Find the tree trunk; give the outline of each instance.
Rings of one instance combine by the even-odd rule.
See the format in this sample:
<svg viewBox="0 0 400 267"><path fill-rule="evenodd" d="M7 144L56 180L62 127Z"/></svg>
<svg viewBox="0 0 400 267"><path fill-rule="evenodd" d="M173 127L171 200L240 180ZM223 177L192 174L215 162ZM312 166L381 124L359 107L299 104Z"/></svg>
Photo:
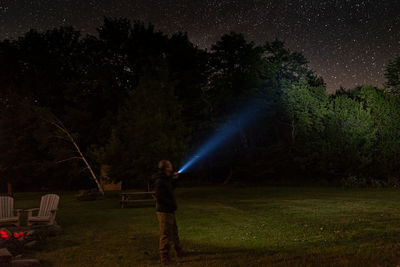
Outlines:
<svg viewBox="0 0 400 267"><path fill-rule="evenodd" d="M229 173L229 174L225 180L223 184L225 185L228 184L231 179L233 175L233 169L231 166Z"/></svg>
<svg viewBox="0 0 400 267"><path fill-rule="evenodd" d="M243 129L242 127L240 130L240 137L242 145L242 147L246 149L247 148L249 147L248 140L247 136L244 130Z"/></svg>
<svg viewBox="0 0 400 267"><path fill-rule="evenodd" d="M292 120L291 125L292 129L291 133L291 137L292 145L296 144L295 143L295 122L296 121Z"/></svg>
<svg viewBox="0 0 400 267"><path fill-rule="evenodd" d="M8 181L7 184L7 193L9 196L13 196L13 191L12 188L13 190L11 182Z"/></svg>

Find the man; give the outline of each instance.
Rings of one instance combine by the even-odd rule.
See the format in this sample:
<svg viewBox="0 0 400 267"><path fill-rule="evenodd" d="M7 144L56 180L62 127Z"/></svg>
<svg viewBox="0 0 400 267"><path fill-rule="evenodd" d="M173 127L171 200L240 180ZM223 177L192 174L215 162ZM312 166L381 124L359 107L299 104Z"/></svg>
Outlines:
<svg viewBox="0 0 400 267"><path fill-rule="evenodd" d="M156 201L157 217L159 222L160 232L159 248L160 252L161 264L166 265L174 262L169 258L169 251L172 244L178 257L182 256L183 252L180 244L175 216L175 213L177 206L173 191L175 189L178 176L178 172L173 172L173 167L170 161L166 160L161 160L158 164L159 172L155 178L155 189Z"/></svg>

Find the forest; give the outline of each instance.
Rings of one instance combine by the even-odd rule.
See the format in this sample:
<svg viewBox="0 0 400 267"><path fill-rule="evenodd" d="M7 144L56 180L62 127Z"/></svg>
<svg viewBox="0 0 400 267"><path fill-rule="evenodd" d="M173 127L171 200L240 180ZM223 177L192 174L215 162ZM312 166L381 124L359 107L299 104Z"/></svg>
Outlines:
<svg viewBox="0 0 400 267"><path fill-rule="evenodd" d="M277 40L259 44L246 40L243 34L233 32L227 33L208 49L199 48L190 41L186 33L164 34L153 25L121 18L105 18L96 35L83 35L72 27L63 27L40 32L32 29L16 40L0 40L0 180L3 190L8 183L18 191L37 190L45 188L74 190L95 187L103 167L108 165L108 177L114 181L123 181L124 188L146 184L157 168L157 162L162 159L170 159L177 169L187 157L246 103L256 99L257 119L246 125L236 124L237 134L217 150L202 160L189 172L182 174L184 182L200 183L283 184L365 186L379 187L400 185L400 57L394 54L385 71L386 82L379 87L368 85L351 88L340 88L334 93L328 92L324 80L309 67L307 59L300 53L287 48L284 42Z"/></svg>

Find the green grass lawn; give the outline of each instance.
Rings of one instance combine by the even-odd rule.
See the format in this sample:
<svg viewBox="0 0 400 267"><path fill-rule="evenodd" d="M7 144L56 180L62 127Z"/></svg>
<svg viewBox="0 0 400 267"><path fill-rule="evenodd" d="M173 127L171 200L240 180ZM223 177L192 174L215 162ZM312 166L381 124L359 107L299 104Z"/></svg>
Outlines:
<svg viewBox="0 0 400 267"><path fill-rule="evenodd" d="M176 216L183 246L193 252L189 256L179 260L179 266L331 266L363 266L367 265L394 266L400 264L400 191L392 189L367 189L260 187L256 188L206 187L202 188L178 188L176 194L179 207ZM76 200L73 193L60 193L61 199L57 220L63 229L63 234L48 240L45 245L33 251L33 255L49 266L152 266L158 264L158 227L154 207L146 205L136 206L121 209L117 197L108 197L98 201L80 202ZM39 206L40 194L36 193L16 194L16 208L27 208Z"/></svg>

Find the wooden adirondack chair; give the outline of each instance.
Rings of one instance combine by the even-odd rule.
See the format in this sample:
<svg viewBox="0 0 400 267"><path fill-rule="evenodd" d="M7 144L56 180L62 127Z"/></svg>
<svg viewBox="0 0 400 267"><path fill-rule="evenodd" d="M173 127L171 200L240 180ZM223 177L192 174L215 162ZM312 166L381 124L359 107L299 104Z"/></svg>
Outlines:
<svg viewBox="0 0 400 267"><path fill-rule="evenodd" d="M14 200L12 197L8 196L0 196L0 225L12 225L19 226L20 224L20 218L22 211L22 209L14 209Z"/></svg>
<svg viewBox="0 0 400 267"><path fill-rule="evenodd" d="M49 194L42 196L40 206L40 208L35 208L26 210L28 213L28 219L27 221L29 226L33 224L44 224L51 225L55 224L56 211L58 210L59 196L55 194ZM38 211L38 212L37 216L33 216L33 211Z"/></svg>

